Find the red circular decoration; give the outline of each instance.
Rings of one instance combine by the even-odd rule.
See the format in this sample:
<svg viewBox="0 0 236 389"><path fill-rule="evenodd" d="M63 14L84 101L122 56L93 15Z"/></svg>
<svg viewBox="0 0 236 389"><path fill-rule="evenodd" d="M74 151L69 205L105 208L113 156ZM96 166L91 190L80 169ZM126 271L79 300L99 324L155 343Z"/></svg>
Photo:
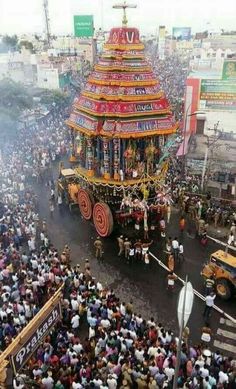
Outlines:
<svg viewBox="0 0 236 389"><path fill-rule="evenodd" d="M104 203L100 202L96 203L93 209L93 218L94 224L98 234L102 237L107 237L112 233L113 229L113 217L110 209L108 205Z"/></svg>
<svg viewBox="0 0 236 389"><path fill-rule="evenodd" d="M79 189L78 194L78 202L81 214L84 218L86 220L90 220L92 216L93 208L93 203L94 205L93 199L89 192L83 189Z"/></svg>

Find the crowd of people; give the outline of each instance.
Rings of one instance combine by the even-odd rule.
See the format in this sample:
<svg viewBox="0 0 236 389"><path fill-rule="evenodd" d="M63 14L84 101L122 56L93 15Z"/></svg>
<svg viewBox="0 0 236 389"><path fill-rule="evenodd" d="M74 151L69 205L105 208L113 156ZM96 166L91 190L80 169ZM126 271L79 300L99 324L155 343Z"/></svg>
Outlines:
<svg viewBox="0 0 236 389"><path fill-rule="evenodd" d="M177 55L169 55L163 61L154 56L153 61L153 66L154 72L156 76L159 80L162 87L175 115L176 120L181 122L183 119L183 103L185 87L185 83L187 75L188 67L187 62L183 60L184 59Z"/></svg>
<svg viewBox="0 0 236 389"><path fill-rule="evenodd" d="M91 388L110 389L121 388L125 389L138 388L172 388L176 361L176 351L177 341L172 331L163 327L162 323L156 323L152 317L146 321L141 314L136 313L132 301L128 303L121 302L114 292L104 287L92 277L88 259L83 266L58 265L58 257L55 249L51 248L43 254L50 258L51 273L65 281L62 320L39 348L29 362L23 374L14 379L14 389L23 388L26 377L30 377L36 386L43 389L74 389ZM236 362L231 358L224 358L220 352L211 353L205 343L200 345L192 345L189 341L189 333L186 329L184 334L178 383L178 388L233 388L236 377ZM45 280L45 284L50 291L57 287L54 277ZM41 263L38 261L39 268Z"/></svg>
<svg viewBox="0 0 236 389"><path fill-rule="evenodd" d="M67 153L69 149L69 139L68 132L64 123L65 116L65 112L56 110L54 113L49 113L39 121L30 126L23 126L19 131L19 135L13 142L2 145L1 144L2 156L4 162L8 159L9 166L7 170L3 164L1 164L1 176L13 175L15 181L12 182L12 186L20 186L23 190L25 186L25 179L29 183L34 181L39 182L51 180L51 163Z"/></svg>
<svg viewBox="0 0 236 389"><path fill-rule="evenodd" d="M10 167L8 173L2 171L1 180L2 201L1 206L1 240L0 277L1 297L0 320L1 324L0 339L1 349L6 348L14 338L39 310L64 281L63 312L61 320L36 351L21 374L13 379L13 389L22 389L30 382L31 387L35 386L42 389L62 389L99 388L104 389L127 388L172 388L176 358L176 350L177 342L173 332L151 318L146 321L141 314L136 313L132 301L128 303L121 302L112 290L103 287L100 282L95 280L92 275L89 260L85 261L84 266L71 266L69 248L65 247L62 253L58 253L47 237L46 224L40 222L35 206L33 190L27 188L27 178L18 175L22 172L17 170L20 157L16 155L17 164L7 161ZM225 358L218 352L209 354L207 344L191 345L187 332L182 346L181 363L178 380L178 386L184 388L217 388L232 387L236 377L235 362L230 358ZM130 249L125 239L123 247L127 254ZM172 241L173 250L177 249Z"/></svg>
<svg viewBox="0 0 236 389"><path fill-rule="evenodd" d="M36 179L46 183L51 179L51 162L60 157L66 153L67 144L63 113L56 111L49 114L42 122L30 127L26 126L20 130L14 142L6 144L2 147L0 170L0 288L1 292L0 303L0 345L1 349L6 348L29 320L36 314L47 298L43 287L45 283L43 274L49 270L49 263L43 253L50 245L45 222L40 222L37 210L37 197L31 185ZM41 246L41 250L37 251L38 246L37 239ZM58 285L61 280L57 280Z"/></svg>
<svg viewBox="0 0 236 389"><path fill-rule="evenodd" d="M168 173L166 183L169 187L171 191L173 203L179 207L182 213L188 216L190 220L194 221L195 225L196 234L201 235L203 231L207 232L209 226L225 231L225 237L228 241L229 236L233 234L232 245L236 244L236 210L232 203L221 199L217 199L212 197L210 192L208 192L204 195L199 194L200 182L200 178L186 173L183 179L181 170L176 162L172 159Z"/></svg>
<svg viewBox="0 0 236 389"><path fill-rule="evenodd" d="M135 309L133 302L121 302L112 289L105 287L93 277L89 260L85 260L83 264L73 266L70 259L70 249L66 244L61 254L50 241L46 223L40 220L37 210L37 199L32 186L35 180L48 185L48 196L53 196L49 184L52 179L51 163L65 154L68 149L68 140L63 122L64 112L51 112L43 122L32 127L24 127L13 144L5 145L1 156L0 173L0 341L0 349L4 350L37 313L63 282L62 318L32 356L20 374L14 377L12 385L13 389L23 389L27 387L37 387L41 389L78 389L87 388L114 389L118 388L127 389L137 388L139 389L172 388L176 361L176 352L178 341L175 337L176 332L155 321L152 317L146 320ZM234 388L236 383L236 361L225 357L218 351L211 354L206 340L197 345L191 343L187 328L183 339L180 369L178 373L178 387L195 389ZM121 236L118 241L120 254L130 260L130 256L142 257L146 263L148 256L148 248L151 242L145 243L138 240L132 244L128 239ZM170 239L170 250L176 260L180 258L180 242ZM102 254L103 249L101 240L97 238L98 255Z"/></svg>

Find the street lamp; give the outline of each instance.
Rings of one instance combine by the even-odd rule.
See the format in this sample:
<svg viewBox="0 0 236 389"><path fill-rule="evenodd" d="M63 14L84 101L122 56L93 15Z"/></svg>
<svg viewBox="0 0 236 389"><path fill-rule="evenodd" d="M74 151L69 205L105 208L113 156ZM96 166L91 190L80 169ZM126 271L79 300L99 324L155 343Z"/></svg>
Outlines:
<svg viewBox="0 0 236 389"><path fill-rule="evenodd" d="M194 293L192 285L188 280L188 276L186 276L185 284L182 288L179 295L177 311L179 326L179 338L177 350L176 364L175 369L174 380L173 385L173 389L177 389L178 374L180 365L180 361L182 344L183 331L186 326L192 311L192 309L194 298Z"/></svg>

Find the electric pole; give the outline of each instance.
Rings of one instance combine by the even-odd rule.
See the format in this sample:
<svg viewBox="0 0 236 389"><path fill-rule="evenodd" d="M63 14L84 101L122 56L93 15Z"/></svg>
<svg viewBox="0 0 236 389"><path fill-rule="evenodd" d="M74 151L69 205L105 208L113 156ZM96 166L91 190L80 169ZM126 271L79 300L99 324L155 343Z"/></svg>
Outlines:
<svg viewBox="0 0 236 389"><path fill-rule="evenodd" d="M48 0L43 0L43 8L45 23L45 31L46 37L47 47L50 48L51 39L50 28L49 9L48 11Z"/></svg>

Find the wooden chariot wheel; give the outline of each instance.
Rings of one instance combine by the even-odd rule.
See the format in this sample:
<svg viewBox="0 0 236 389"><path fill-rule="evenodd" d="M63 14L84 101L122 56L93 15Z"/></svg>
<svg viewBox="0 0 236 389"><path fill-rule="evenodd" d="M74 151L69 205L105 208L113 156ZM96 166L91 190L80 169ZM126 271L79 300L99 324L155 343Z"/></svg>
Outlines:
<svg viewBox="0 0 236 389"><path fill-rule="evenodd" d="M85 220L89 220L92 218L93 212L94 201L93 197L87 190L83 189L79 189L78 194L78 203L80 210L81 214Z"/></svg>
<svg viewBox="0 0 236 389"><path fill-rule="evenodd" d="M112 233L113 229L113 218L112 213L109 206L103 202L99 202L94 205L93 212L93 219L94 225L98 234L102 237L107 237Z"/></svg>

